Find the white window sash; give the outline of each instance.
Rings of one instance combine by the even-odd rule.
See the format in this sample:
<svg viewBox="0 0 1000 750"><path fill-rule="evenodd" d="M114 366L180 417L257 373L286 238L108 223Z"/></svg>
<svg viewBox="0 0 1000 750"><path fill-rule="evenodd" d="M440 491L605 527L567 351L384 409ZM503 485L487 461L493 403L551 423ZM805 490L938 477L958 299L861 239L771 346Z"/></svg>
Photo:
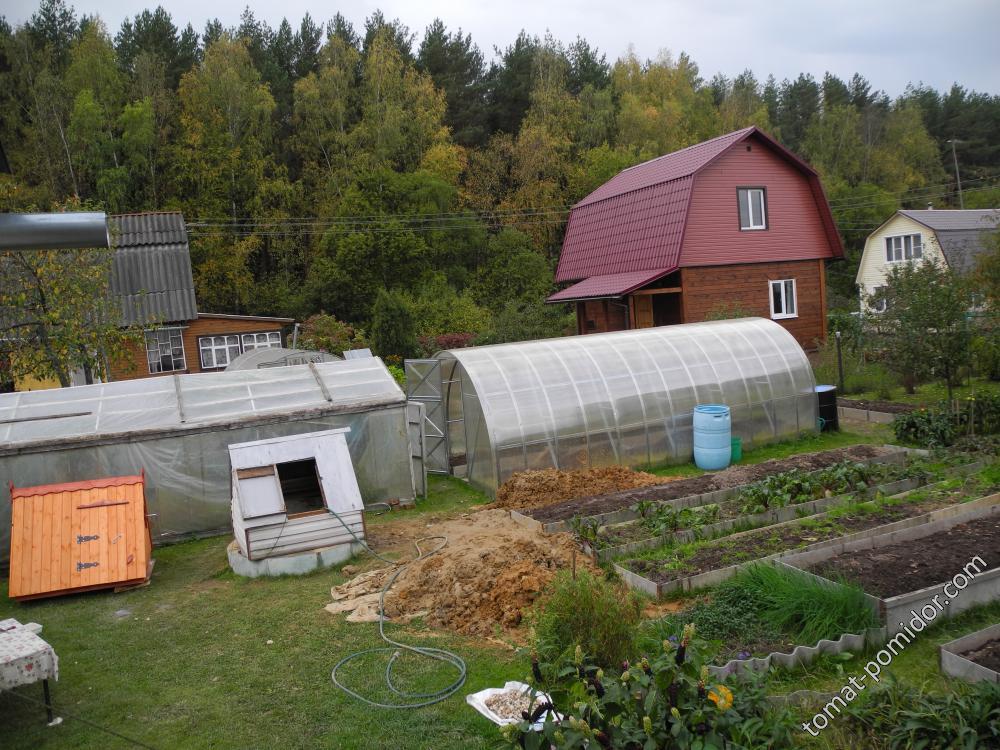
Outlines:
<svg viewBox="0 0 1000 750"><path fill-rule="evenodd" d="M745 226L740 225L742 230L761 230L766 229L767 223L766 218L765 191L760 188L746 188L738 190L738 195L741 206L745 205L748 224Z"/></svg>
<svg viewBox="0 0 1000 750"><path fill-rule="evenodd" d="M769 280L769 298L771 315L771 319L789 319L798 317L796 279Z"/></svg>

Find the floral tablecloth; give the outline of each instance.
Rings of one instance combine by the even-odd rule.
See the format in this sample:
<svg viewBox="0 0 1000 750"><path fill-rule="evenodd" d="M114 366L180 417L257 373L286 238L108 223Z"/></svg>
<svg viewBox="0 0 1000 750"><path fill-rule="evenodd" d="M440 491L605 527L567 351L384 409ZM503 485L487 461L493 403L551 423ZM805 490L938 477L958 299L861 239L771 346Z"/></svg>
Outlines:
<svg viewBox="0 0 1000 750"><path fill-rule="evenodd" d="M48 679L58 679L58 659L52 647L37 635L24 627L15 619L0 620L0 689L7 689Z"/></svg>

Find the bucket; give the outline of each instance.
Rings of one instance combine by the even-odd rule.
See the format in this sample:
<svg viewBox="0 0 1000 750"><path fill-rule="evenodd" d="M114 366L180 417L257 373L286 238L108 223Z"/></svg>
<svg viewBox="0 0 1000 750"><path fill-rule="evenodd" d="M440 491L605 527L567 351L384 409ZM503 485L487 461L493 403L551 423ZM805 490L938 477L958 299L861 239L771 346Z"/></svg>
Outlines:
<svg viewBox="0 0 1000 750"><path fill-rule="evenodd" d="M729 465L732 453L730 410L728 406L716 404L704 404L695 407L693 415L693 431L694 457L696 465L703 470L717 470L725 468Z"/></svg>
<svg viewBox="0 0 1000 750"><path fill-rule="evenodd" d="M731 440L731 463L738 463L742 458L742 442L740 437L733 437Z"/></svg>

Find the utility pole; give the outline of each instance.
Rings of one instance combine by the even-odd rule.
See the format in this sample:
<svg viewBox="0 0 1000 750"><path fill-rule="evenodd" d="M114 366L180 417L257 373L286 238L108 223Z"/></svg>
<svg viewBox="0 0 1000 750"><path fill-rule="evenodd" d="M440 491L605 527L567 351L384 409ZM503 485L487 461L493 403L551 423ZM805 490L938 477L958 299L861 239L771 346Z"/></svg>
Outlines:
<svg viewBox="0 0 1000 750"><path fill-rule="evenodd" d="M955 147L956 143L962 143L962 141L953 138L946 141L951 144L952 149L954 166L957 185L958 194L960 202L960 208L964 210L964 202L960 177L958 166L956 151Z"/></svg>

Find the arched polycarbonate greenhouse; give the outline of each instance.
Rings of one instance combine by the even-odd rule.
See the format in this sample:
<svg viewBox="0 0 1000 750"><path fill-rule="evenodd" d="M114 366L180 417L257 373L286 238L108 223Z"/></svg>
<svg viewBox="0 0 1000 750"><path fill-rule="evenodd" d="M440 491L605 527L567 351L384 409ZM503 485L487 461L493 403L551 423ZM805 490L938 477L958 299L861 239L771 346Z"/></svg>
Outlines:
<svg viewBox="0 0 1000 750"><path fill-rule="evenodd" d="M733 433L749 447L816 429L817 404L811 367L801 347L784 327L758 317L452 350L438 353L441 407L437 412L442 435L437 467L463 472L472 484L490 493L515 472L552 467L574 469L618 464L636 466L691 460L693 448L692 413L697 404L725 404L731 407ZM428 380L437 380L437 373L427 372Z"/></svg>

